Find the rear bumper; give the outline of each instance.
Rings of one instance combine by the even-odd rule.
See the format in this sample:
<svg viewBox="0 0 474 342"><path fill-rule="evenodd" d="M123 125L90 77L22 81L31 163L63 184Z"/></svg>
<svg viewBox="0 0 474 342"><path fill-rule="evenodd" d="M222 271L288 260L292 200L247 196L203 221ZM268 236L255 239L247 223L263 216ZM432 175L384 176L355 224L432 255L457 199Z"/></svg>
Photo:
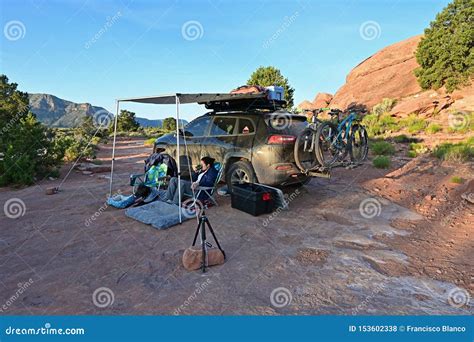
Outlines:
<svg viewBox="0 0 474 342"><path fill-rule="evenodd" d="M276 186L288 185L301 183L308 179L308 176L304 175L293 163L277 163L269 166L263 169L258 169L260 168L253 166L259 183L269 185Z"/></svg>

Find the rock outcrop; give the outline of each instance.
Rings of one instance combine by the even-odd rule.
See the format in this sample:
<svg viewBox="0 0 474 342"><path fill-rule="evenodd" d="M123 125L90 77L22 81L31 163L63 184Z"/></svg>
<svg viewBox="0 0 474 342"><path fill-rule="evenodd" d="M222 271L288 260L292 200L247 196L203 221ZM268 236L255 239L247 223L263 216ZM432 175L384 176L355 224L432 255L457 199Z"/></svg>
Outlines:
<svg viewBox="0 0 474 342"><path fill-rule="evenodd" d="M391 45L379 51L362 62L353 69L348 75L346 79L346 83L337 91L331 103L332 107L345 109L352 103L363 104L370 108L376 104L382 101L383 98L402 98L422 91L413 72L418 66L414 55L421 36L416 36Z"/></svg>
<svg viewBox="0 0 474 342"><path fill-rule="evenodd" d="M392 115L401 117L413 113L429 117L434 114L443 111L458 111L462 110L469 111L474 110L474 85L467 86L448 95L444 89L423 91L420 87L414 74L414 70L419 66L414 55L422 35L418 35L386 47L363 61L353 68L346 78L346 83L333 95L318 93L314 101L304 101L298 106L301 110L320 108L328 105L332 108L346 109L354 105L367 107L369 110L385 98L397 99L397 105L391 110Z"/></svg>

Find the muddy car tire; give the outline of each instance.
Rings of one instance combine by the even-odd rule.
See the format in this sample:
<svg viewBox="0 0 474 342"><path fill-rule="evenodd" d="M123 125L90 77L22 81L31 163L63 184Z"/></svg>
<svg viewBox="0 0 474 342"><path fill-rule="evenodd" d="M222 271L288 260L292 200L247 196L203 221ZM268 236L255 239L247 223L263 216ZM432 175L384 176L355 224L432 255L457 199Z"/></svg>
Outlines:
<svg viewBox="0 0 474 342"><path fill-rule="evenodd" d="M249 162L245 161L239 161L230 165L230 166L226 173L226 182L230 193L232 190L232 183L256 183L257 179L254 171L252 166Z"/></svg>

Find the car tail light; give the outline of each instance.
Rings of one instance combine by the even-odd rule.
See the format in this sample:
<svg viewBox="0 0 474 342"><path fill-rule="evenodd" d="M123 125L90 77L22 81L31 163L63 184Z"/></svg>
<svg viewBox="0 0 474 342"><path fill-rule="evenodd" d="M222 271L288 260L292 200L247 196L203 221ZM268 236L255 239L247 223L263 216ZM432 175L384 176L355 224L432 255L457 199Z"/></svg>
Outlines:
<svg viewBox="0 0 474 342"><path fill-rule="evenodd" d="M291 144L295 142L296 138L295 136L287 135L271 135L268 139L268 144Z"/></svg>
<svg viewBox="0 0 474 342"><path fill-rule="evenodd" d="M291 164L288 164L284 165L280 165L276 166L276 168L274 169L282 171L288 170L291 170L292 169L292 165Z"/></svg>
<svg viewBox="0 0 474 342"><path fill-rule="evenodd" d="M271 194L269 193L263 193L262 196L262 200L265 201L270 201L271 199Z"/></svg>

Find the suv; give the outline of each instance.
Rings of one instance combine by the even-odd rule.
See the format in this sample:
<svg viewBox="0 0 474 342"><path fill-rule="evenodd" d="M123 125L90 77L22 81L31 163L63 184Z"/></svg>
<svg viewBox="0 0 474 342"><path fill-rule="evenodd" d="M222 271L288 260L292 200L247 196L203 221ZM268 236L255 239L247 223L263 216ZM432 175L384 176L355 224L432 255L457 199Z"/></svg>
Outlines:
<svg viewBox="0 0 474 342"><path fill-rule="evenodd" d="M225 165L225 179L229 187L234 183L250 182L276 186L306 183L310 178L299 170L294 161L294 145L297 135L305 129L307 125L306 116L291 114L283 110L272 112L231 112L210 112L191 121L180 134L180 161L183 174L188 174L189 167L199 164L199 160L204 156L210 156ZM154 146L154 152L165 152L173 156L176 152L176 133L171 133L156 139Z"/></svg>

